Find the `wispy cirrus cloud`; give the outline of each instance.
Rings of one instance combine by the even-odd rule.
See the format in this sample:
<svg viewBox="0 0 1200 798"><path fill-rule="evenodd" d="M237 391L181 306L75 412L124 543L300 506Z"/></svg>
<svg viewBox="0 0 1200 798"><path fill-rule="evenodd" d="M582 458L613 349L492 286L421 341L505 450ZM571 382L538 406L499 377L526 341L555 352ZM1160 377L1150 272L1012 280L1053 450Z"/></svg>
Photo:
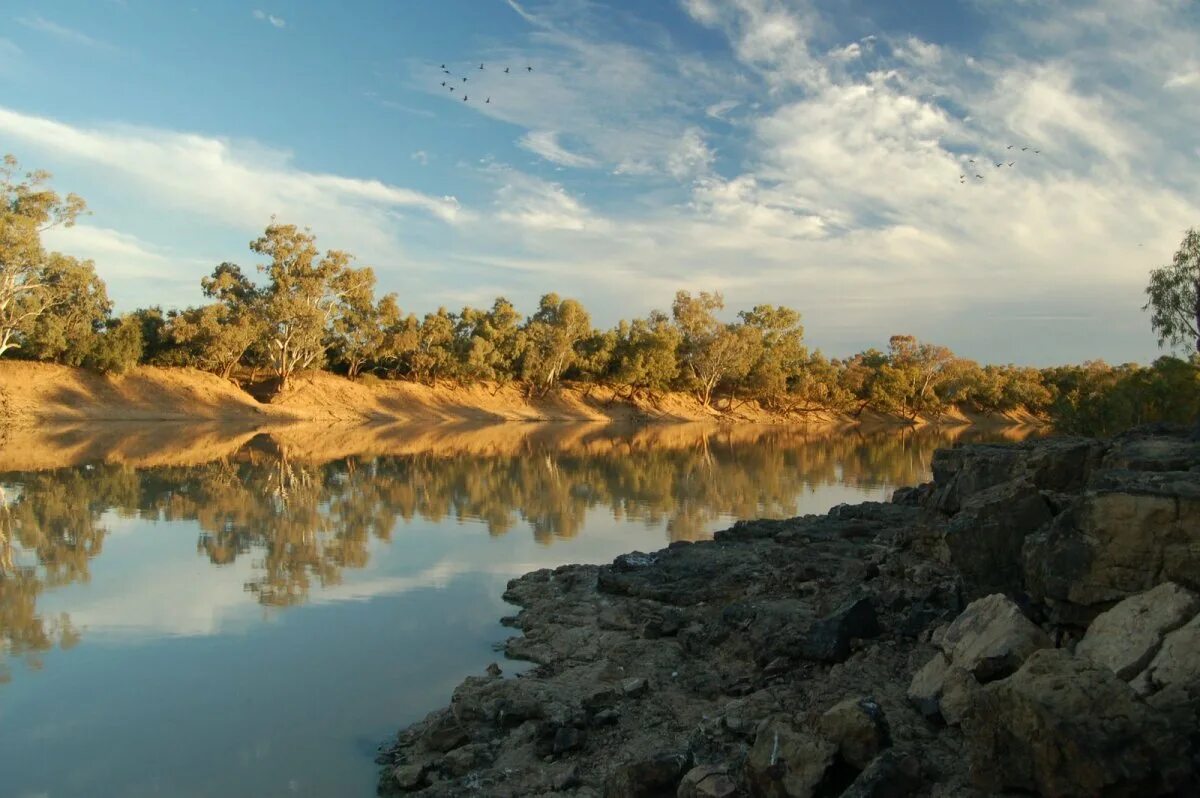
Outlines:
<svg viewBox="0 0 1200 798"><path fill-rule="evenodd" d="M70 27L58 23L38 15L16 17L17 23L29 29L43 33L65 42L98 50L114 53L120 50L117 46Z"/></svg>

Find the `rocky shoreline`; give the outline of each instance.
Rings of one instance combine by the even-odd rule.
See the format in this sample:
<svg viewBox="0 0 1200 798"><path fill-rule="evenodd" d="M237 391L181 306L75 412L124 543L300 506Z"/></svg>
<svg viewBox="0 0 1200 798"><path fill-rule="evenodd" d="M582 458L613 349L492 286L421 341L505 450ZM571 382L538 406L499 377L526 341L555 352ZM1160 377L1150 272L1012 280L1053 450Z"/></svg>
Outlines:
<svg viewBox="0 0 1200 798"><path fill-rule="evenodd" d="M892 502L839 506L823 516L739 523L708 542L674 544L660 552L626 554L605 566L568 566L531 573L511 582L505 597L523 609L508 622L522 633L505 644L507 656L537 664L516 679L495 668L458 686L449 705L402 732L381 754L380 793L434 796L771 796L1200 795L1200 433L1157 426L1109 440L1058 438L1011 445L969 445L937 452L932 483L897 491Z"/></svg>

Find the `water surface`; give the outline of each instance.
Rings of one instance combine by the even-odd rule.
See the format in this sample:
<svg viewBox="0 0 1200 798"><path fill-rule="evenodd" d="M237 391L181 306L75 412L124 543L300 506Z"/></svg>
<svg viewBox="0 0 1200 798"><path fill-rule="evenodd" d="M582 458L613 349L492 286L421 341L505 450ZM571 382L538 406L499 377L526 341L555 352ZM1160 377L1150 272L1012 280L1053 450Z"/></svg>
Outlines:
<svg viewBox="0 0 1200 798"><path fill-rule="evenodd" d="M822 512L841 502L887 499L895 487L927 480L931 452L957 438L1014 437L960 430L828 435L787 428L652 427L639 429L522 425L478 429L300 428L266 431L156 427L42 430L0 445L0 545L0 746L5 796L173 796L374 795L377 743L445 702L463 676L481 673L507 634L497 620L513 610L499 599L507 580L529 570L572 562L603 562L632 549L653 550L677 539L703 539L737 519Z"/></svg>

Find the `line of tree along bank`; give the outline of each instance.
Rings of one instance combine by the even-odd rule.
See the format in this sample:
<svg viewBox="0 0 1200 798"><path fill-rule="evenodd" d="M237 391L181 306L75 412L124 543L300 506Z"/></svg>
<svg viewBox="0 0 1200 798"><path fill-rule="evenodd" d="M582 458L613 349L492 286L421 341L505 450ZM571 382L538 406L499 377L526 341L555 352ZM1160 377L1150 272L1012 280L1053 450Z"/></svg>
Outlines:
<svg viewBox="0 0 1200 798"><path fill-rule="evenodd" d="M283 389L298 370L325 368L354 378L401 379L430 383L521 383L531 395L546 393L564 382L608 385L628 396L654 397L668 391L689 391L704 405L728 410L751 400L779 413L875 410L908 418L939 415L953 405L990 413L1021 410L1053 416L1064 429L1100 432L1151 420L1195 418L1200 412L1200 359L1161 358L1148 368L1130 364L1112 367L1098 361L1048 369L980 364L956 356L950 349L903 335L891 336L885 351L873 348L844 359L830 359L805 347L799 312L783 306L758 305L726 323L716 315L725 308L720 294L677 292L669 314L657 311L607 330L596 329L579 301L546 293L533 314L525 318L507 299L497 298L490 308L439 309L422 317L402 312L393 293L377 298L374 271L354 266L353 255L339 250L320 251L310 231L273 221L249 248L262 259L253 278L234 263L221 263L201 284L209 303L177 311L152 307L117 316L92 263L44 250L40 237L49 227L73 225L86 206L78 196L61 197L47 186L47 173L19 174L17 162L8 156L0 172L0 355L120 372L136 365L189 366L251 381L270 374ZM1172 265L1154 272L1148 293L1153 325L1165 344L1195 341L1200 313L1200 234L1190 230Z"/></svg>

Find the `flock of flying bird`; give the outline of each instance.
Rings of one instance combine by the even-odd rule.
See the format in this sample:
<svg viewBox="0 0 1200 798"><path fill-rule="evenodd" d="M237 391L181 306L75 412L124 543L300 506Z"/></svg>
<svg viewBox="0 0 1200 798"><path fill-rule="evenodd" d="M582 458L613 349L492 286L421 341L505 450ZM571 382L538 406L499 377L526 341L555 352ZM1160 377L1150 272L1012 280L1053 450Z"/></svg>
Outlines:
<svg viewBox="0 0 1200 798"><path fill-rule="evenodd" d="M1016 160L1007 162L993 162L994 168L1000 168L1005 166L1010 167L1014 167ZM1021 153L1031 150L1035 156L1041 155L1041 150L1032 148L1028 146L1024 146L1020 148ZM965 173L959 175L959 180L961 184L965 184L969 175ZM976 159L968 159L967 163L978 167ZM980 180L984 180L983 174L974 174L974 177ZM1006 151L1012 151L1016 145L1007 145Z"/></svg>
<svg viewBox="0 0 1200 798"><path fill-rule="evenodd" d="M448 89L450 92L454 92L457 87L454 82L454 76L444 63L440 67L443 74L449 77L441 82L441 86ZM469 102L469 97L466 91L466 87L462 85L462 96L463 102ZM464 84L468 82L468 77L462 74L460 82ZM533 72L533 67L527 65L524 70L528 73ZM485 63L479 63L478 70L485 71ZM503 74L510 74L510 68L506 66L503 70ZM485 104L491 104L490 95L485 98Z"/></svg>

